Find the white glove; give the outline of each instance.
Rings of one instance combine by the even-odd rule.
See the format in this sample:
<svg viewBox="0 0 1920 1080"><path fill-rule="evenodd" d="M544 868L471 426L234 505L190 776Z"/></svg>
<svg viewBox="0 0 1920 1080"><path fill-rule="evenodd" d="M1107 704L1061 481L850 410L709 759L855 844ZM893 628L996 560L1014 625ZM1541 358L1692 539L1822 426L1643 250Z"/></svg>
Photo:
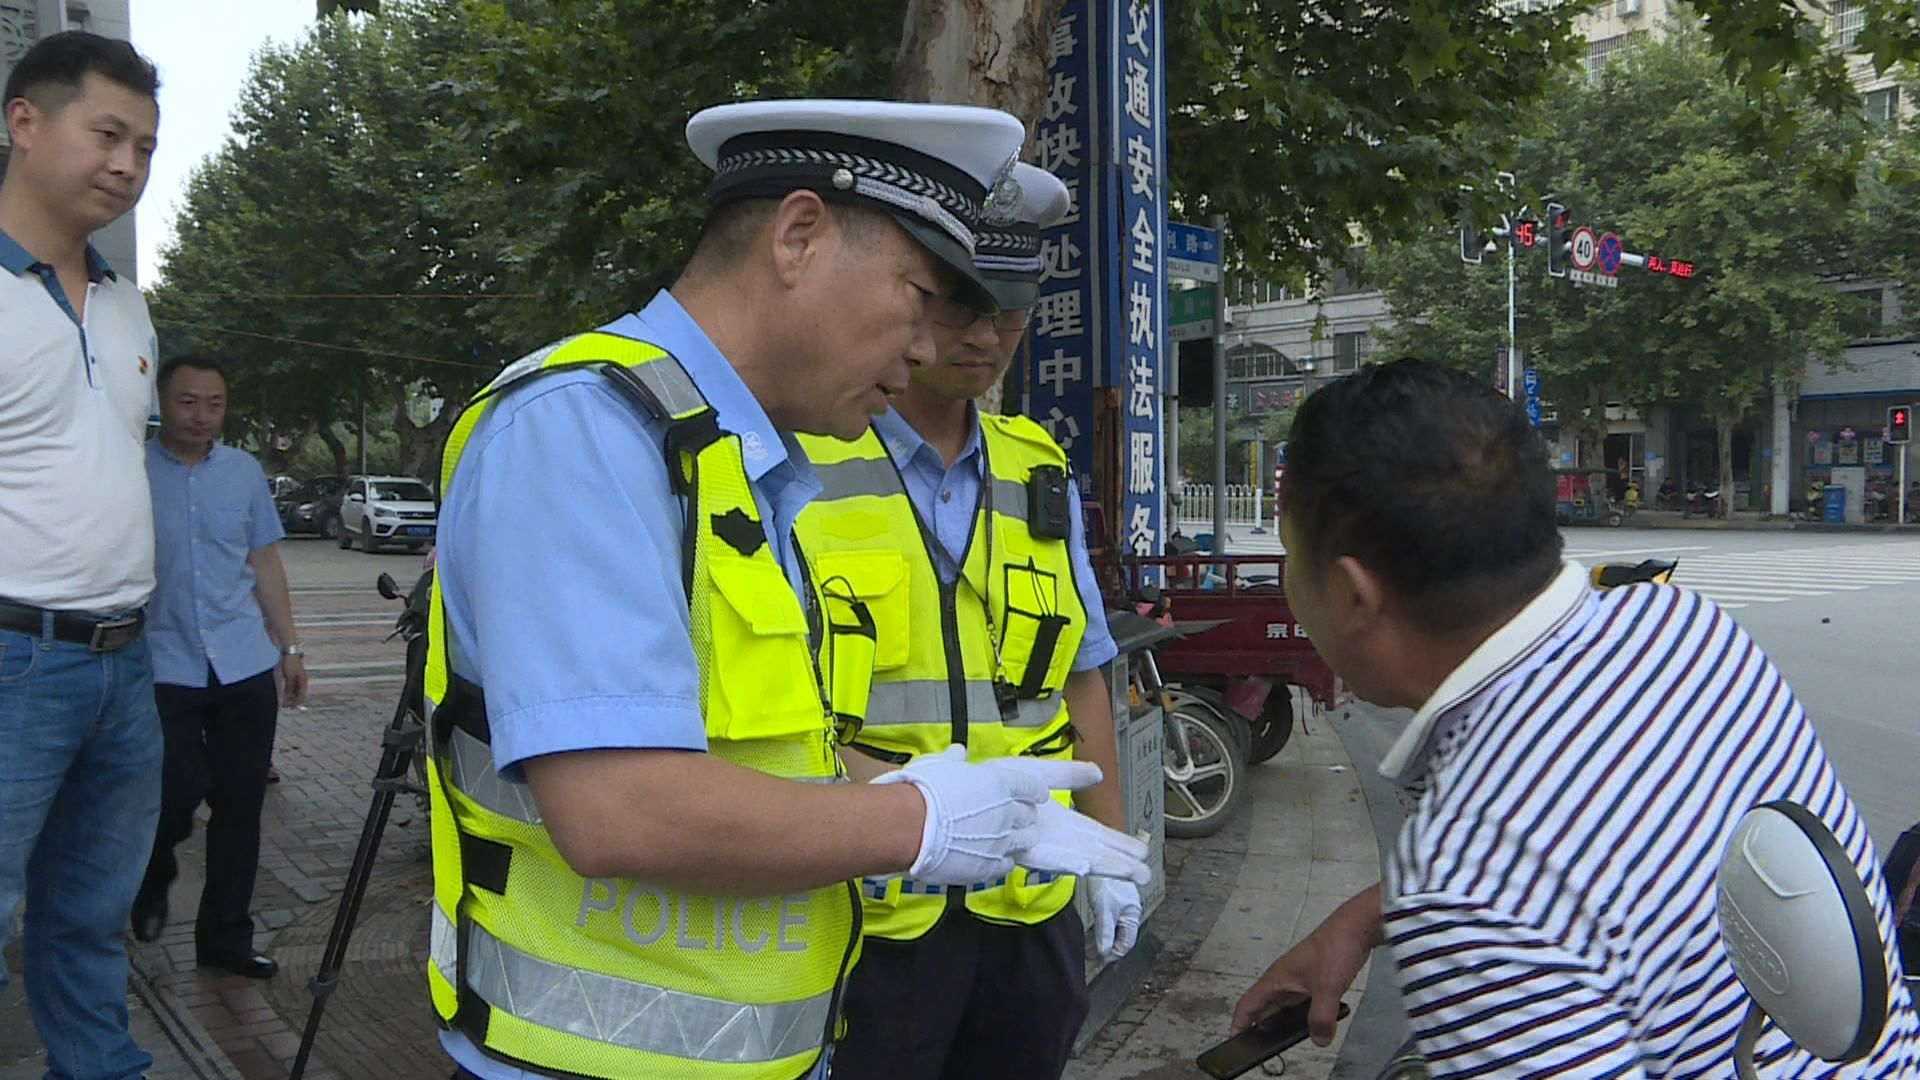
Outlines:
<svg viewBox="0 0 1920 1080"><path fill-rule="evenodd" d="M1033 840L1018 857L1019 864L1030 869L1080 876L1120 879L1139 885L1151 883L1151 870L1144 861L1149 851L1148 845L1135 838L1106 826L1057 802L1049 801L1038 809Z"/></svg>
<svg viewBox="0 0 1920 1080"><path fill-rule="evenodd" d="M1015 856L1027 851L1036 838L1035 821L1040 806L1051 805L1052 790L1076 790L1096 785L1102 777L1098 766L1084 762L1012 758L969 764L964 746L951 746L940 754L921 756L905 767L874 779L873 784L912 783L927 803L920 851L908 874L917 881L937 885L969 885L1002 877L1015 866Z"/></svg>
<svg viewBox="0 0 1920 1080"><path fill-rule="evenodd" d="M1132 882L1105 878L1091 878L1087 883L1094 922L1094 942L1101 956L1108 961L1116 960L1128 953L1136 942L1142 918L1142 903L1138 889Z"/></svg>

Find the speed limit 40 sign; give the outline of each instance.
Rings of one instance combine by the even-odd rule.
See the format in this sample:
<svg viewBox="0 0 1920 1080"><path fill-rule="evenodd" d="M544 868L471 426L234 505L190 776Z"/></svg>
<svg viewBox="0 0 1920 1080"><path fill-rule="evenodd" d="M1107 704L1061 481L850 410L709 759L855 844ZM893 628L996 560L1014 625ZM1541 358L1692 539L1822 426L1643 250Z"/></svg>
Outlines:
<svg viewBox="0 0 1920 1080"><path fill-rule="evenodd" d="M1581 271L1589 271L1593 269L1598 255L1598 238L1590 227L1582 226L1575 231L1571 243L1571 260L1574 268Z"/></svg>

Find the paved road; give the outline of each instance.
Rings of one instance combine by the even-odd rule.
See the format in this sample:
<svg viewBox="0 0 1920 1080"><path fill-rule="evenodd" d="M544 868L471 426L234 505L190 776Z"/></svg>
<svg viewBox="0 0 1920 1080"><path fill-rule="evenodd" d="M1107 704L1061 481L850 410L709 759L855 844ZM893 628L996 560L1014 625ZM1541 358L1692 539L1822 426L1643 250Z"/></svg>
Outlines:
<svg viewBox="0 0 1920 1080"><path fill-rule="evenodd" d="M1920 784L1913 776L1912 763L1920 760L1920 538L1906 535L1715 530L1587 528L1564 531L1568 556L1589 563L1662 557L1680 560L1675 582L1711 598L1732 613L1782 670L1815 721L1839 772L1883 852L1903 829L1920 819ZM1282 550L1276 535L1231 532L1230 552L1267 555Z"/></svg>

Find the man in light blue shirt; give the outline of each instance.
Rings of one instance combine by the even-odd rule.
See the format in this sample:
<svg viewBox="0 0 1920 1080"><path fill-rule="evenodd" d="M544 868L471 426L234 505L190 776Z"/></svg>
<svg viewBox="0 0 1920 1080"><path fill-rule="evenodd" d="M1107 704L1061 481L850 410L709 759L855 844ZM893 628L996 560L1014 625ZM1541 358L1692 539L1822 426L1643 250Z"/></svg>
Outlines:
<svg viewBox="0 0 1920 1080"><path fill-rule="evenodd" d="M154 849L132 916L136 937L156 939L167 923L167 892L178 871L173 848L190 835L196 810L203 800L209 805L207 873L195 927L197 962L254 978L272 977L278 965L253 947L249 910L258 860L261 816L280 700L276 677L285 683L288 705L299 705L306 695L307 675L293 624L288 584L275 544L284 537L265 474L254 456L217 441L227 406L225 372L210 358L186 355L167 361L159 375L160 432L146 447L156 533L156 586L148 617L157 699L165 736L162 807Z"/></svg>
<svg viewBox="0 0 1920 1080"><path fill-rule="evenodd" d="M441 509L438 565L449 665L484 694L485 743L498 777L471 780L538 812L529 846L583 878L627 879L648 890L751 898L834 886L866 874L912 872L935 881L978 881L981 865L1011 868L1015 857L1060 873L1068 863L1144 879L1143 845L1102 830L1068 835L1038 820L1049 786L1082 787L1098 775L1084 763L1034 762L991 768L942 757L915 765L887 784L798 783L711 753L684 568L695 538L685 535L686 503L671 487L664 431L598 371L545 375L499 394L467 435ZM987 183L1024 137L1017 119L985 109L893 103L792 101L726 105L697 114L687 129L693 153L715 172L712 219L676 285L602 331L665 349L711 408L720 438L734 438L770 552L804 605L811 592L791 526L819 485L792 432L858 432L932 352L928 305L969 285L970 221ZM440 1038L465 1075L517 1080L530 1050L564 1060L569 1048L598 1041L667 1055L683 1044L646 1041L648 1026L562 1002L522 1021L540 1032L511 1057L455 1016ZM622 970L580 976L594 984L683 978L674 967L702 973L724 988L728 955L667 941L662 961L593 936L583 920L581 940L538 961L577 969L588 955L624 955ZM461 969L458 942L443 971L490 1016L518 1007ZM488 895L490 914L534 909L574 926L571 905L511 891ZM708 1061L712 1075L754 1075L757 1060ZM465 908L453 914L454 933L475 934ZM819 1047L812 1075L825 1077L829 1047ZM786 971L797 957L768 954L762 961ZM807 1037L832 1038L832 1015ZM688 1012L675 1040L704 1019ZM442 782L453 771L435 751ZM673 985L652 992L692 997Z"/></svg>

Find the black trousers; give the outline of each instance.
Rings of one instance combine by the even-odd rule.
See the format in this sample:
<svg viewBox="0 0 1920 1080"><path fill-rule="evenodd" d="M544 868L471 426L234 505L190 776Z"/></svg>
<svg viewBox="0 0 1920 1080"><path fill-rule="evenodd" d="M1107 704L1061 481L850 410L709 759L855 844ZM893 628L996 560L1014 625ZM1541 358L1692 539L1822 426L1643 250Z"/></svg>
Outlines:
<svg viewBox="0 0 1920 1080"><path fill-rule="evenodd" d="M835 1051L831 1074L837 1080L1054 1080L1064 1072L1074 1040L1090 1009L1084 970L1085 930L1071 905L1047 922L1030 927L990 924L951 907L933 930L912 943L868 939L846 990L847 1035Z"/></svg>
<svg viewBox="0 0 1920 1080"><path fill-rule="evenodd" d="M259 856L260 820L277 721L278 694L272 670L229 685L219 685L210 672L207 687L155 686L165 743L161 811L154 848L136 906L163 900L178 871L173 848L191 835L195 812L203 801L208 804L206 879L196 919L196 943L199 954L244 955L253 951L250 909Z"/></svg>

